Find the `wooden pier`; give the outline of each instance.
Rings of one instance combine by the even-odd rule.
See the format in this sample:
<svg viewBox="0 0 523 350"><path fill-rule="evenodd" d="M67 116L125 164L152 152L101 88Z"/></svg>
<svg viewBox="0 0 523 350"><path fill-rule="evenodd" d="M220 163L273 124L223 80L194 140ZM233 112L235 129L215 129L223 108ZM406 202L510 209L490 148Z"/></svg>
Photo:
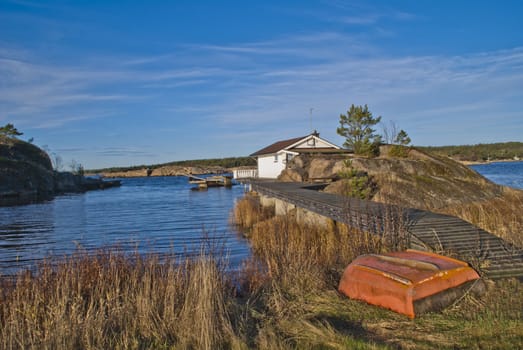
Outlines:
<svg viewBox="0 0 523 350"><path fill-rule="evenodd" d="M232 180L232 176L219 175L215 176L207 177L199 177L191 175L189 178L189 183L197 185L196 189L200 189L202 190L206 189L210 187L230 187L233 185Z"/></svg>
<svg viewBox="0 0 523 350"><path fill-rule="evenodd" d="M408 239L408 245L412 248L440 252L451 254L459 259L473 263L475 267L479 266L484 274L491 279L510 277L515 277L523 279L523 249L517 248L500 238L467 222L456 217L421 210L405 208L369 201L326 193L318 191L319 187L302 183L292 183L257 181L250 181L251 189L263 195L312 212L359 229L385 236L388 230L395 229L390 223L395 221L401 223L406 228Z"/></svg>

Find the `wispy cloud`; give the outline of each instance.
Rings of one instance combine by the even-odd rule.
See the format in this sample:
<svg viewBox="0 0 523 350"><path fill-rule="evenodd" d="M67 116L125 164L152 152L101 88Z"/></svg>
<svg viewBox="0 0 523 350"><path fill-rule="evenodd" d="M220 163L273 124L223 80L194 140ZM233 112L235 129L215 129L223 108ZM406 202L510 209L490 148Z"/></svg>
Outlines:
<svg viewBox="0 0 523 350"><path fill-rule="evenodd" d="M247 134L274 134L274 138L310 131L309 108L314 106L313 127L334 132L339 114L344 112L351 103L368 104L379 114L398 121L401 127L412 128L418 136L413 137L417 143L432 143L434 138L424 129L450 121L457 114L462 122L453 124L457 130L471 130L470 121L492 112L488 107L497 106L499 113L515 118L506 97L523 100L523 48L456 56L376 56L372 46L343 33L326 32L281 37L277 39L226 45L186 45L161 55L123 58L107 56L99 58L102 65L80 60L71 65L43 63L38 58L0 47L0 114L15 117L34 127L54 127L104 115L111 118L130 113L127 105L137 106L153 115L171 114L181 122L190 122L224 132L232 125Z"/></svg>
<svg viewBox="0 0 523 350"><path fill-rule="evenodd" d="M364 16L344 17L340 18L340 21L347 24L356 25L373 25L377 23L382 16L381 16L377 14L372 14Z"/></svg>
<svg viewBox="0 0 523 350"><path fill-rule="evenodd" d="M377 7L371 3L362 1L352 1L350 2L334 0L327 1L329 6L338 10L336 16L329 15L328 17L330 20L350 25L361 26L374 26L383 21L392 21L399 22L412 21L420 18L416 14L385 7Z"/></svg>
<svg viewBox="0 0 523 350"><path fill-rule="evenodd" d="M95 152L98 156L105 157L152 157L156 156L153 153L136 148L128 147L109 147L107 148L95 150Z"/></svg>

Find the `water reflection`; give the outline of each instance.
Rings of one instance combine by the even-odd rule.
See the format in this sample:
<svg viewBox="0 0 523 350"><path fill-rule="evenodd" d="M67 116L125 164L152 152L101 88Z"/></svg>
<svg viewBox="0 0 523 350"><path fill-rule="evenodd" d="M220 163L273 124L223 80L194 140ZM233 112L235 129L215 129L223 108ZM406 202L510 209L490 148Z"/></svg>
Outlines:
<svg viewBox="0 0 523 350"><path fill-rule="evenodd" d="M3 269L10 270L17 267L26 267L31 266L34 261L42 258L46 253L45 248L49 243L53 241L52 234L54 230L53 207L50 203L44 203L40 205L32 205L8 208L1 208L0 213L0 262Z"/></svg>

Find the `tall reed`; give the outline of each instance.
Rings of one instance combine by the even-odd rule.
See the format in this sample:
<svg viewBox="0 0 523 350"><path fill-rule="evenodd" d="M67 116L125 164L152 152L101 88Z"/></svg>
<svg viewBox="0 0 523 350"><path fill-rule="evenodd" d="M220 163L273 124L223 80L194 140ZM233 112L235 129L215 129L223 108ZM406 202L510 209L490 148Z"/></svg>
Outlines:
<svg viewBox="0 0 523 350"><path fill-rule="evenodd" d="M259 198L254 192L250 192L236 202L231 215L230 222L243 230L248 230L253 227L256 223L271 217L274 215L274 207L262 206Z"/></svg>
<svg viewBox="0 0 523 350"><path fill-rule="evenodd" d="M214 256L205 251L194 259L189 258L179 261L173 256L160 259L153 255L145 257L136 254L132 256L116 251L100 251L94 255L78 252L60 262L44 263L34 273L26 272L11 280L3 279L0 297L0 349L129 349L166 348L174 346L203 349L228 348L236 342L229 317L231 294L224 274L220 271L219 263Z"/></svg>
<svg viewBox="0 0 523 350"><path fill-rule="evenodd" d="M266 272L272 281L276 281L280 287L293 292L323 289L327 285L336 283L340 273L352 259L359 255L367 253L377 253L386 248L379 236L363 232L329 220L327 225L313 225L299 220L295 211L291 211L286 215L273 217L268 220L267 215L258 215L262 211L256 197L248 196L238 201L237 208L241 208L240 221L246 217L254 218L248 226L253 253L248 271L257 273L256 279L263 280L260 276L260 271Z"/></svg>

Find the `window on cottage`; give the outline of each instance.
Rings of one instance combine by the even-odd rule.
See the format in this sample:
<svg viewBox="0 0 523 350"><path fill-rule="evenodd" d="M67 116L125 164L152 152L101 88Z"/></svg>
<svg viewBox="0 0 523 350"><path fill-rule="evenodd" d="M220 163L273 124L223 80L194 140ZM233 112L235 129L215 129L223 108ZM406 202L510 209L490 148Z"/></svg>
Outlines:
<svg viewBox="0 0 523 350"><path fill-rule="evenodd" d="M278 154L275 154L274 157L274 162L278 162Z"/></svg>

